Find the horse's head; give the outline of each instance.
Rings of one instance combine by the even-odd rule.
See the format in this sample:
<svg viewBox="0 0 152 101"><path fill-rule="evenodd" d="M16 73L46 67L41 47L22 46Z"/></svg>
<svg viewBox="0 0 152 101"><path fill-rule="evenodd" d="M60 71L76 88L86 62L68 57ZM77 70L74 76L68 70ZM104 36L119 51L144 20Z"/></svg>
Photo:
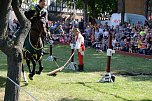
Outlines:
<svg viewBox="0 0 152 101"><path fill-rule="evenodd" d="M38 18L33 25L31 29L32 29L39 32L39 33L44 35L45 37L48 33L48 25L46 19L47 18L42 17L40 18Z"/></svg>

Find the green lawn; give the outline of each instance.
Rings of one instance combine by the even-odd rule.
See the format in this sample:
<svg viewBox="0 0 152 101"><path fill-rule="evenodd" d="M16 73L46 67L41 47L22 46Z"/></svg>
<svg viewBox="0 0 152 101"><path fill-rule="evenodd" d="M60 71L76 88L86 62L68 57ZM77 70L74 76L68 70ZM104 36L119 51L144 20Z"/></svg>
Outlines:
<svg viewBox="0 0 152 101"><path fill-rule="evenodd" d="M115 54L111 57L111 73L113 73L117 76L114 83L99 83L98 81L103 77L100 75L105 73L105 70L107 58L106 53L99 53L95 51L95 50L91 48L87 48L84 59L85 67L84 65L85 71L83 72L79 72L71 70L66 69L58 73L57 77L47 76L48 72L57 68L57 66L54 62L46 61L44 60L50 55L45 55L43 58L44 68L45 66L43 73L40 75L35 75L34 80L29 82L28 86L25 86L21 81L21 85L23 89L27 91L33 96L41 101L152 101L152 75L140 75L130 76L130 74L151 74L152 72L152 60L145 59L141 58L126 56ZM57 62L59 66L63 66L70 56L71 51L69 46L61 45L54 45L53 48L53 55L57 57ZM4 91L5 87L6 73L6 57L1 51L0 54L0 90L0 101L3 101ZM21 101L32 101L32 97L31 97L26 93L22 90L21 89L20 100ZM75 62L77 62L77 53L75 56ZM49 51L49 47L44 48L48 51ZM26 70L26 75L28 75L27 68Z"/></svg>

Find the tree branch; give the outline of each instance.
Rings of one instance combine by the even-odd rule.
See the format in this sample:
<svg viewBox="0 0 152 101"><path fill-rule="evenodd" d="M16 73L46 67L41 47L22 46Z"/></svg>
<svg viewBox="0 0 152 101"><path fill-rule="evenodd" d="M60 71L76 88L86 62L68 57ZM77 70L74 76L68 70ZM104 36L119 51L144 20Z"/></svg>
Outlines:
<svg viewBox="0 0 152 101"><path fill-rule="evenodd" d="M17 45L23 47L24 42L27 35L30 29L30 24L29 20L27 20L23 12L24 12L20 5L21 5L19 0L12 0L12 7L14 11L16 16L20 23L20 29L17 33L18 35L16 36L18 36L14 42L14 45Z"/></svg>
<svg viewBox="0 0 152 101"><path fill-rule="evenodd" d="M9 51L5 49L9 49L7 44L5 43L7 43L6 40L7 42L6 37L7 33L8 21L9 12L11 5L12 0L1 0L0 3L0 50L3 50L1 51L7 54L8 52Z"/></svg>

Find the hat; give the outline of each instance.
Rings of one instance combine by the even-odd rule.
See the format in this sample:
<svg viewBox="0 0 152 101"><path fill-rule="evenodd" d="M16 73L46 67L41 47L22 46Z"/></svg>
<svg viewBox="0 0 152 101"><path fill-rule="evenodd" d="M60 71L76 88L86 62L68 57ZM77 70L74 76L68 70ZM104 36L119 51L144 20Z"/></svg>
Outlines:
<svg viewBox="0 0 152 101"><path fill-rule="evenodd" d="M77 28L73 28L72 32L79 32L80 33L79 29Z"/></svg>

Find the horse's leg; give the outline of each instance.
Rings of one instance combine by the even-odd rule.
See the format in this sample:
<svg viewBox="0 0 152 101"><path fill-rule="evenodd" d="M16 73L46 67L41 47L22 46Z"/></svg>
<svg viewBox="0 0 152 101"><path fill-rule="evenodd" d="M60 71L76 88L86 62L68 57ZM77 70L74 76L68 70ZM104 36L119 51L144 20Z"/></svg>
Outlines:
<svg viewBox="0 0 152 101"><path fill-rule="evenodd" d="M39 67L39 71L35 71L37 72L35 73L40 75L43 69L42 59L40 59L39 61L38 59Z"/></svg>
<svg viewBox="0 0 152 101"><path fill-rule="evenodd" d="M30 65L30 60L26 60L26 63L28 67L30 75L32 73Z"/></svg>
<svg viewBox="0 0 152 101"><path fill-rule="evenodd" d="M30 65L30 60L28 60L30 59L26 60L26 63L29 70L29 79L32 80L33 80L32 76L33 77Z"/></svg>
<svg viewBox="0 0 152 101"><path fill-rule="evenodd" d="M33 65L32 71L29 67L30 72L29 77L30 80L33 80L33 75L34 77L35 73L36 61L35 62L34 58L32 58L31 61Z"/></svg>
<svg viewBox="0 0 152 101"><path fill-rule="evenodd" d="M24 82L25 86L26 85L28 84L28 80L27 79L24 71L24 67L22 63L22 71Z"/></svg>
<svg viewBox="0 0 152 101"><path fill-rule="evenodd" d="M35 74L35 70L36 64L36 60L33 58L32 62L33 66L32 73L34 77Z"/></svg>

